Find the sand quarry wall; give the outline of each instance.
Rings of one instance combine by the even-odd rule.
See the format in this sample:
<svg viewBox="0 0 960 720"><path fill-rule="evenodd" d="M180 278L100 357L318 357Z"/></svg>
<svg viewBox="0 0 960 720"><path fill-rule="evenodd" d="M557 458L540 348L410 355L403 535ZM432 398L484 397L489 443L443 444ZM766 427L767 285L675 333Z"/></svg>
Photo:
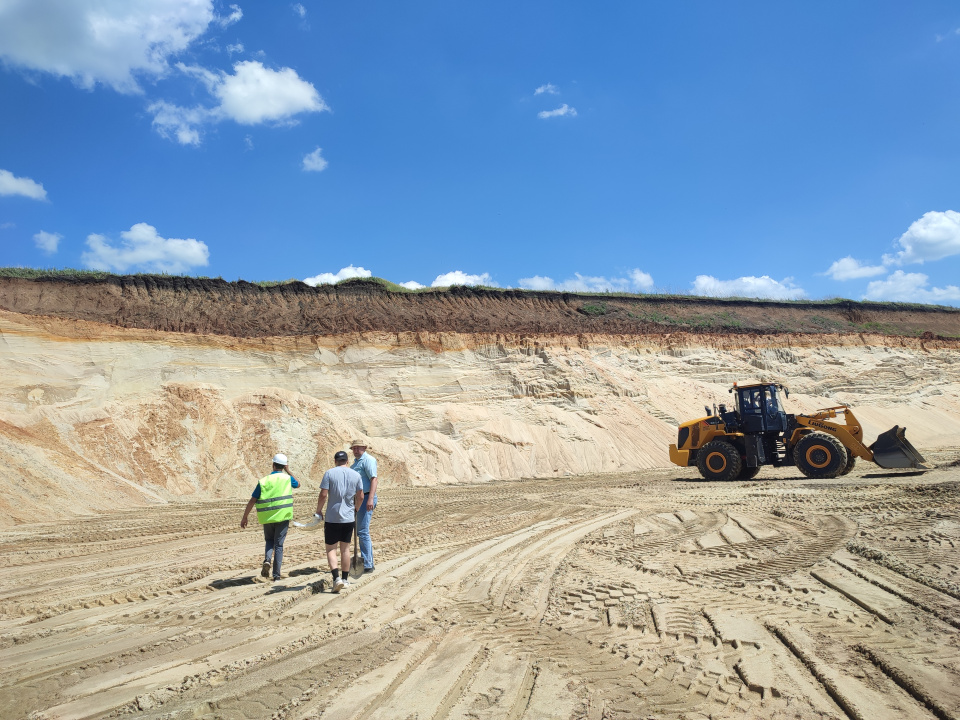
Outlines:
<svg viewBox="0 0 960 720"><path fill-rule="evenodd" d="M334 453L356 435L366 439L379 460L382 482L415 485L633 471L668 465L667 446L675 438L677 422L703 415L703 404L728 400L730 383L763 377L790 385L790 408L797 413L844 402L854 406L869 438L897 423L908 427L910 439L920 450L960 446L960 347L955 340L926 340L863 334L694 335L690 334L536 334L400 331L248 338L118 327L112 324L0 310L0 463L5 469L4 491L0 497L0 525L189 498L245 498L277 450L288 453L294 473L314 492Z"/></svg>

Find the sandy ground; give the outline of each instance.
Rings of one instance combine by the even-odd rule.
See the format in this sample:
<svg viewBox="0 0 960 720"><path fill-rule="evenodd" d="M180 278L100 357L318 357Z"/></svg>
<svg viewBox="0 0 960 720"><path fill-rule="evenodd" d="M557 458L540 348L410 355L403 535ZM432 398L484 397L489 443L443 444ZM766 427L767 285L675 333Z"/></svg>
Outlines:
<svg viewBox="0 0 960 720"><path fill-rule="evenodd" d="M960 470L955 447L926 454L941 467L926 474L892 474L861 465L843 479L813 482L789 470L767 471L751 482L704 483L692 471L654 470L625 475L384 490L374 523L378 568L339 595L331 593L320 535L292 529L286 545L285 580L267 584L258 577L263 542L258 528L238 529L243 500L172 505L83 519L22 525L0 533L5 566L0 583L0 718L86 718L131 715L147 718L781 718L960 718ZM296 517L309 518L316 496L311 492L298 495Z"/></svg>

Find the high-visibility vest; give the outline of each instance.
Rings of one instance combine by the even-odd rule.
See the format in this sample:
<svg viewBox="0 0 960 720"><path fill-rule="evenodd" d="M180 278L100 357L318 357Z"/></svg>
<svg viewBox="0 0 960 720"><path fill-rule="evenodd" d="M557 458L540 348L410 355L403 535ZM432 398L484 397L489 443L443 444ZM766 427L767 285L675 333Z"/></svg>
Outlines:
<svg viewBox="0 0 960 720"><path fill-rule="evenodd" d="M274 523L292 519L293 498L292 491L291 477L284 473L272 473L259 481L261 493L256 505L258 521L262 524Z"/></svg>

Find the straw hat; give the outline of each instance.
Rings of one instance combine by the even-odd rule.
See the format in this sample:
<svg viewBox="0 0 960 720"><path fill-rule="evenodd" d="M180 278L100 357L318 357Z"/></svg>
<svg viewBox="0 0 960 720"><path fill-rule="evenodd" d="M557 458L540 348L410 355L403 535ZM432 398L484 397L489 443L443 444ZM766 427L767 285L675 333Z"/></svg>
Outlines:
<svg viewBox="0 0 960 720"><path fill-rule="evenodd" d="M368 444L362 440L356 439L351 441L350 448L357 447L367 448Z"/></svg>

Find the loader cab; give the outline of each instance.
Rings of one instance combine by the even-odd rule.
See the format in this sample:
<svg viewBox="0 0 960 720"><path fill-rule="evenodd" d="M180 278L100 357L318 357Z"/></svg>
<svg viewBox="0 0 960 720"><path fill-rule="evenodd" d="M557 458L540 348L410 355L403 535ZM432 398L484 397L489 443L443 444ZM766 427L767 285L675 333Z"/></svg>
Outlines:
<svg viewBox="0 0 960 720"><path fill-rule="evenodd" d="M734 386L730 391L735 395L738 413L740 417L740 427L745 434L754 434L770 432L785 432L787 428L787 417L779 396L778 389L785 389L781 386L769 383L764 383L748 386Z"/></svg>

